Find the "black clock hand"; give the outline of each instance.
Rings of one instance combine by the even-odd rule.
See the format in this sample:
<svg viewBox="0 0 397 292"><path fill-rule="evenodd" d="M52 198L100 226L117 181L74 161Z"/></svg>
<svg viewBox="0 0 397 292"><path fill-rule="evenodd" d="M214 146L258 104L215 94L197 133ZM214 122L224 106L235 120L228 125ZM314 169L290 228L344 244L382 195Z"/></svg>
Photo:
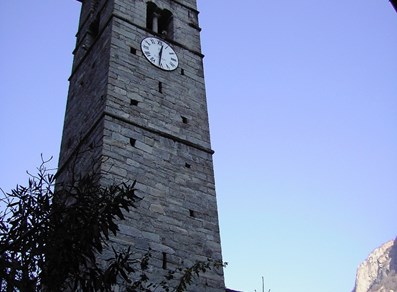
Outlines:
<svg viewBox="0 0 397 292"><path fill-rule="evenodd" d="M161 61L163 49L163 45L162 45L160 50L159 53L159 65L161 65Z"/></svg>

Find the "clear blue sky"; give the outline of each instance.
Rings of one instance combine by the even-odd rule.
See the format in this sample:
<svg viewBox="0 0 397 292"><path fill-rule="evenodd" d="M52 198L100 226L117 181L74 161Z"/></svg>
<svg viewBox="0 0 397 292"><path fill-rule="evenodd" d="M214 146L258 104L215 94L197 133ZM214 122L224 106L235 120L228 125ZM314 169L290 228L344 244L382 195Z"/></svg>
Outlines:
<svg viewBox="0 0 397 292"><path fill-rule="evenodd" d="M256 0L198 0L200 15L208 101L218 200L224 261L230 262L225 272L227 287L250 292L261 291L261 277L265 276L266 288L274 292L350 292L353 287L357 266L373 249L397 235L397 16L388 0L365 1L353 0L292 0L278 1ZM80 3L74 0L62 1L47 0L1 1L0 6L0 162L0 186L6 190L26 181L25 171L34 169L40 162L40 153L54 157L53 166L57 163L68 85L67 81L71 68Z"/></svg>

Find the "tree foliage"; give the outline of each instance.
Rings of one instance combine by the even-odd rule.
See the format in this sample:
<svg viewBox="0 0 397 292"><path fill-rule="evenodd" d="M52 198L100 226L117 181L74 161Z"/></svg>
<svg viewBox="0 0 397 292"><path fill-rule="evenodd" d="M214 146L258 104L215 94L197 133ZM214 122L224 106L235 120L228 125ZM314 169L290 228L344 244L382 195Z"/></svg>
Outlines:
<svg viewBox="0 0 397 292"><path fill-rule="evenodd" d="M112 233L116 237L118 230L118 221L124 219L123 211L129 213L140 199L135 193L135 183L115 185L108 187L101 186L94 176L89 175L68 185L55 186L55 176L46 167L46 162L42 162L36 176L30 175L28 186L18 186L9 193L2 192L1 200L4 207L0 214L0 291L60 291L64 290L103 291L111 291L113 285L121 283L126 291L153 291L161 287L165 291L184 291L199 273L224 265L217 261L198 262L190 268L179 268L164 274L164 280L159 283L151 283L146 273L151 255L150 250L144 257L134 258L134 252L129 248L120 251L109 245L109 237ZM113 257L103 259L104 249L113 250ZM178 284L174 287L170 287L170 283L176 279L179 274ZM97 260L102 256L102 260Z"/></svg>

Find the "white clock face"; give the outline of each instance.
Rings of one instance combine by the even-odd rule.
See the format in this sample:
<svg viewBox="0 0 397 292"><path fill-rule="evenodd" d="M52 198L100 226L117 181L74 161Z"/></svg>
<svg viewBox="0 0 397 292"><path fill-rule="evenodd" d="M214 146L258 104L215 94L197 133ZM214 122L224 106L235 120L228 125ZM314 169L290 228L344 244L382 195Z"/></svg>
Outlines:
<svg viewBox="0 0 397 292"><path fill-rule="evenodd" d="M178 66L178 58L174 50L166 43L160 39L153 37L146 37L141 43L141 49L144 55L148 61L157 67L164 70L169 71L175 70Z"/></svg>

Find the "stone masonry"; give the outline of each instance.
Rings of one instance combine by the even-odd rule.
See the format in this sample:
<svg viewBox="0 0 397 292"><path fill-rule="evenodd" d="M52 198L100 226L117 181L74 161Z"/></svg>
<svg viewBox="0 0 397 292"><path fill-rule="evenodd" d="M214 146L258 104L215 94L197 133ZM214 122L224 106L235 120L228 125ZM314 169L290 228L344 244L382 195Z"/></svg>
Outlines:
<svg viewBox="0 0 397 292"><path fill-rule="evenodd" d="M82 7L67 104L59 164L59 181L66 181L73 175L94 172L101 173L101 183L106 184L137 181L137 195L143 198L136 210L126 214L126 220L120 222L120 235L112 239L119 247L132 246L139 254L144 254L150 248L153 252L151 263L151 279L158 279L164 272L164 260L168 268L187 267L199 260L213 259L222 261L216 198L205 89L199 27L196 0L151 0L155 5L172 13L172 37L167 38L147 28L147 0L81 0ZM171 72L160 70L146 60L140 49L142 39L149 36L161 37L173 47L179 58L179 68ZM203 274L198 281L189 291L225 291L223 271L219 269Z"/></svg>

